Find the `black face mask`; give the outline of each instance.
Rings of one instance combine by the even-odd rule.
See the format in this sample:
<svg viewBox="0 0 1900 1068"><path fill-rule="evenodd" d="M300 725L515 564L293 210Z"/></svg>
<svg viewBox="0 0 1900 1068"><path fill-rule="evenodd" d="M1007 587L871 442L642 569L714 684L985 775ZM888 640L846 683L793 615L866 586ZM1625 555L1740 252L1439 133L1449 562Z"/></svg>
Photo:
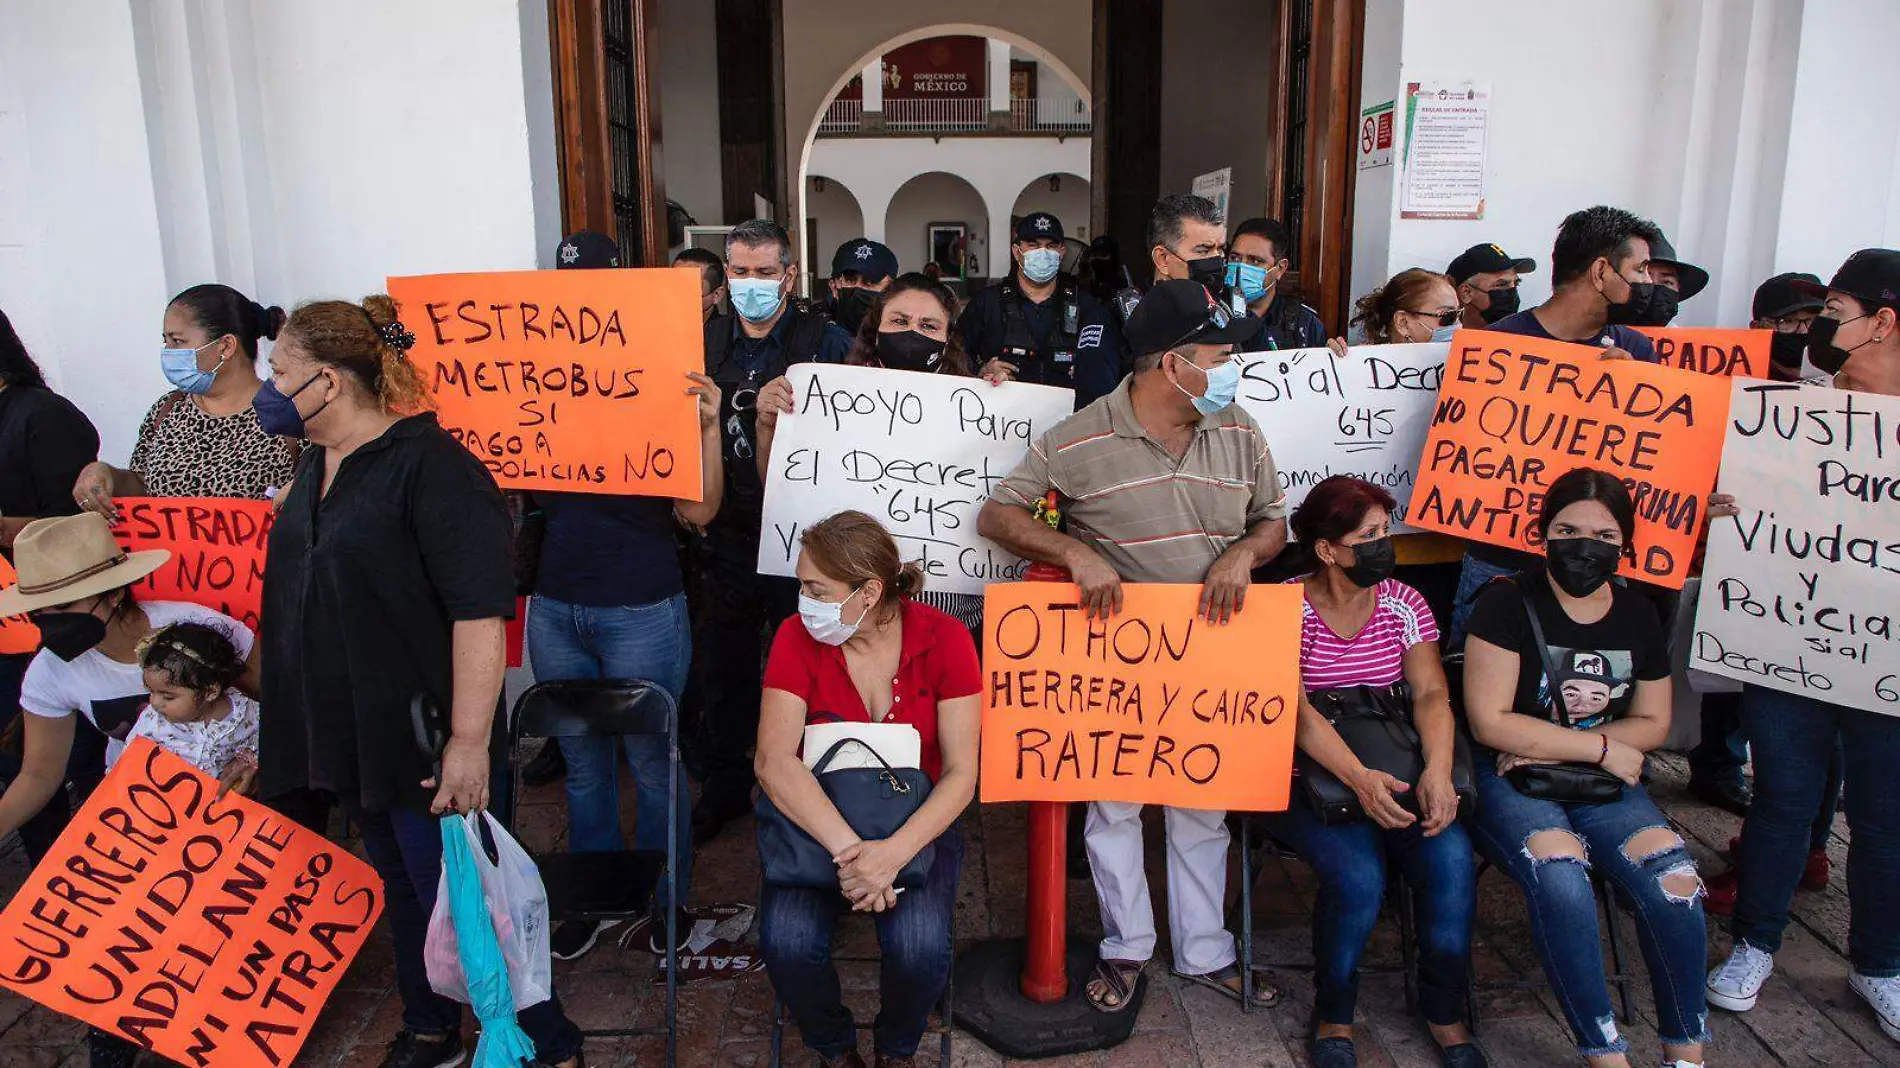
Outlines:
<svg viewBox="0 0 1900 1068"><path fill-rule="evenodd" d="M91 613L68 611L36 613L31 619L40 630L42 646L63 661L70 662L100 644L106 638L107 624Z"/></svg>
<svg viewBox="0 0 1900 1068"><path fill-rule="evenodd" d="M1806 352L1808 360L1819 370L1829 375L1839 374L1854 350L1871 341L1871 336L1853 349L1843 349L1833 344L1839 326L1867 316L1863 315L1847 320L1837 320L1824 316L1817 317L1811 324L1806 339Z"/></svg>
<svg viewBox="0 0 1900 1068"><path fill-rule="evenodd" d="M1551 577L1562 590L1574 597L1587 597L1607 583L1617 570L1622 557L1622 547L1598 539L1581 537L1553 540L1546 543L1547 568Z"/></svg>
<svg viewBox="0 0 1900 1068"><path fill-rule="evenodd" d="M1217 296L1225 291L1225 279L1227 262L1224 257L1212 256L1195 259L1184 259L1188 269L1190 279L1202 285L1212 294Z"/></svg>
<svg viewBox="0 0 1900 1068"><path fill-rule="evenodd" d="M1660 284L1652 284L1649 303L1644 312L1644 319L1629 325L1660 327L1668 325L1679 314L1679 294L1674 290Z"/></svg>
<svg viewBox="0 0 1900 1068"><path fill-rule="evenodd" d="M1480 318L1487 324L1493 324L1510 315L1517 313L1520 309L1520 292L1514 287L1509 289L1488 291L1489 306L1480 312Z"/></svg>
<svg viewBox="0 0 1900 1068"><path fill-rule="evenodd" d="M1606 321L1613 325L1655 325L1652 321L1658 291L1666 288L1654 283L1630 282L1624 281L1631 291L1626 301L1619 304L1610 304Z"/></svg>
<svg viewBox="0 0 1900 1068"><path fill-rule="evenodd" d="M1371 588L1391 577L1396 567L1396 552L1394 544L1388 536L1375 540L1350 546L1354 555L1354 564L1341 568L1345 576L1357 586L1363 588Z"/></svg>
<svg viewBox="0 0 1900 1068"><path fill-rule="evenodd" d="M912 329L878 333L876 352L877 358L886 368L921 372L935 370L947 344Z"/></svg>
<svg viewBox="0 0 1900 1068"><path fill-rule="evenodd" d="M834 319L849 333L855 335L860 330L862 322L879 295L876 291L861 287L843 289L833 300Z"/></svg>
<svg viewBox="0 0 1900 1068"><path fill-rule="evenodd" d="M1798 377L1808 343L1808 335L1793 333L1775 332L1771 338L1771 362L1772 366L1783 370L1787 379L1792 380Z"/></svg>

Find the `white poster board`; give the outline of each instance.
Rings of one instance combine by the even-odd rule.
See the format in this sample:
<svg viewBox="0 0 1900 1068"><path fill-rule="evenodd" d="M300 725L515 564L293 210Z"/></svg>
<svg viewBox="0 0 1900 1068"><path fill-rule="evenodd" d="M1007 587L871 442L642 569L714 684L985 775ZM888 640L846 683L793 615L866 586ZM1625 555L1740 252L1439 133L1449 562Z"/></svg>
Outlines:
<svg viewBox="0 0 1900 1068"><path fill-rule="evenodd" d="M1450 344L1440 343L1352 346L1343 360L1324 347L1240 354L1243 370L1236 400L1259 423L1273 456L1290 513L1318 481L1335 474L1351 475L1382 487L1397 499L1402 521L1413 490ZM1394 533L1416 530L1395 521Z"/></svg>
<svg viewBox="0 0 1900 1068"><path fill-rule="evenodd" d="M1416 82L1407 84L1406 132L1401 180L1401 218L1436 219L1482 219L1484 214L1484 178L1491 93L1489 84L1470 83Z"/></svg>
<svg viewBox="0 0 1900 1068"><path fill-rule="evenodd" d="M1191 194L1206 198L1214 203L1222 219L1228 219L1228 210L1231 196L1232 176L1232 168L1229 167L1198 176L1192 181Z"/></svg>
<svg viewBox="0 0 1900 1068"><path fill-rule="evenodd" d="M1900 398L1736 378L1718 489L1735 497L1741 515L1711 524L1689 666L1755 684L1884 714L1900 715L1900 464Z"/></svg>
<svg viewBox="0 0 1900 1068"><path fill-rule="evenodd" d="M788 370L796 410L778 419L766 484L758 565L760 574L794 576L803 528L842 510L857 509L878 518L896 539L904 559L922 561L928 591L979 594L988 582L1019 579L1025 561L976 534L976 515L995 485L1015 468L1032 441L1072 413L1073 390L1010 382L996 387L981 379L838 365L802 364Z"/></svg>

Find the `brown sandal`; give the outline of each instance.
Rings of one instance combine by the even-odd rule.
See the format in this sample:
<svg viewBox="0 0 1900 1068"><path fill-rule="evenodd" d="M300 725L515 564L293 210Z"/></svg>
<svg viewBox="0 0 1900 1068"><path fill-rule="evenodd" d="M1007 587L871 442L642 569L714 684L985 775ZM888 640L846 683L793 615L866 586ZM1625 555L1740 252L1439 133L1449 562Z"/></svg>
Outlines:
<svg viewBox="0 0 1900 1068"><path fill-rule="evenodd" d="M1097 962L1093 975L1083 991L1091 1007L1102 1013L1113 1014L1126 1010L1134 1000L1133 996L1142 979L1145 962L1125 960L1104 959Z"/></svg>
<svg viewBox="0 0 1900 1068"><path fill-rule="evenodd" d="M1242 973L1238 964L1232 964L1213 972L1198 975L1172 971L1177 978L1209 989L1239 1003L1243 1003ZM1262 969L1255 969L1253 989L1253 1007L1260 1008L1271 1006L1279 999L1280 990L1262 979Z"/></svg>

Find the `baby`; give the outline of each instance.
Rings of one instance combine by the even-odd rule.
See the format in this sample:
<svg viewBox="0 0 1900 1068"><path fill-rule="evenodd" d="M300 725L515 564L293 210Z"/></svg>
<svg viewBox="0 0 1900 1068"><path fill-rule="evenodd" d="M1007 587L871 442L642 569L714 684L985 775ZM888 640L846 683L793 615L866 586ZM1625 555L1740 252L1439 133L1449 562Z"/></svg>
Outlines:
<svg viewBox="0 0 1900 1068"><path fill-rule="evenodd" d="M212 776L245 791L254 777L259 729L259 705L234 687L246 667L229 637L219 628L200 623L176 623L161 629L140 644L139 659L150 700L131 731L131 738L145 737Z"/></svg>

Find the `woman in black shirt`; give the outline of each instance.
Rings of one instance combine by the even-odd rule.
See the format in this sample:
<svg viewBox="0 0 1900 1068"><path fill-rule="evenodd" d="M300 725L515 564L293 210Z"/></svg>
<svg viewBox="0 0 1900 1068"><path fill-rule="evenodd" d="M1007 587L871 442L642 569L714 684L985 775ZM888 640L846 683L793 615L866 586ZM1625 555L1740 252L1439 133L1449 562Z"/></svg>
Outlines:
<svg viewBox="0 0 1900 1068"><path fill-rule="evenodd" d="M14 539L35 518L69 515L76 511L70 488L81 470L96 459L100 438L87 417L67 399L51 390L4 313L0 311L0 552L11 562ZM69 799L63 790L19 829L29 859L39 861L69 820ZM5 724L3 736L9 738L19 729L14 722L20 713L20 691L32 652L0 653L0 721ZM89 727L77 736L69 768L81 784L96 784L103 772L105 745L103 736ZM13 781L21 771L18 745L0 743L0 778Z"/></svg>
<svg viewBox="0 0 1900 1068"><path fill-rule="evenodd" d="M1642 595L1610 580L1631 548L1635 506L1617 475L1581 468L1559 477L1547 491L1539 518L1547 565L1489 585L1471 615L1466 651L1465 701L1470 730L1480 746L1474 770L1479 803L1468 827L1479 849L1524 889L1536 949L1584 1058L1596 1068L1628 1068L1627 1041L1618 1031L1601 964L1596 899L1587 873L1597 871L1632 906L1656 998L1656 1026L1667 1067L1700 1066L1707 1033L1702 978L1706 949L1702 886L1685 844L1640 783L1646 754L1666 741L1670 718L1670 663L1657 613ZM1581 790L1576 782L1600 774L1594 793Z"/></svg>
<svg viewBox="0 0 1900 1068"><path fill-rule="evenodd" d="M421 952L441 870L441 837L435 814L485 808L505 666L504 623L515 607L509 520L499 491L483 466L427 413L427 387L404 353L413 341L388 297L377 295L359 305L331 300L304 305L291 316L270 358L272 376L256 397L259 422L270 433L310 441L272 531L263 601L267 619L260 777L263 795L304 787L334 792L357 822L371 860L384 878L405 1024L384 1062L385 1068L430 1068L461 1058L461 1006L430 989ZM521 1010L519 1018L545 1064L577 1064L582 1036L553 999ZM419 693L451 711L451 731L437 777L411 735L409 707Z"/></svg>

